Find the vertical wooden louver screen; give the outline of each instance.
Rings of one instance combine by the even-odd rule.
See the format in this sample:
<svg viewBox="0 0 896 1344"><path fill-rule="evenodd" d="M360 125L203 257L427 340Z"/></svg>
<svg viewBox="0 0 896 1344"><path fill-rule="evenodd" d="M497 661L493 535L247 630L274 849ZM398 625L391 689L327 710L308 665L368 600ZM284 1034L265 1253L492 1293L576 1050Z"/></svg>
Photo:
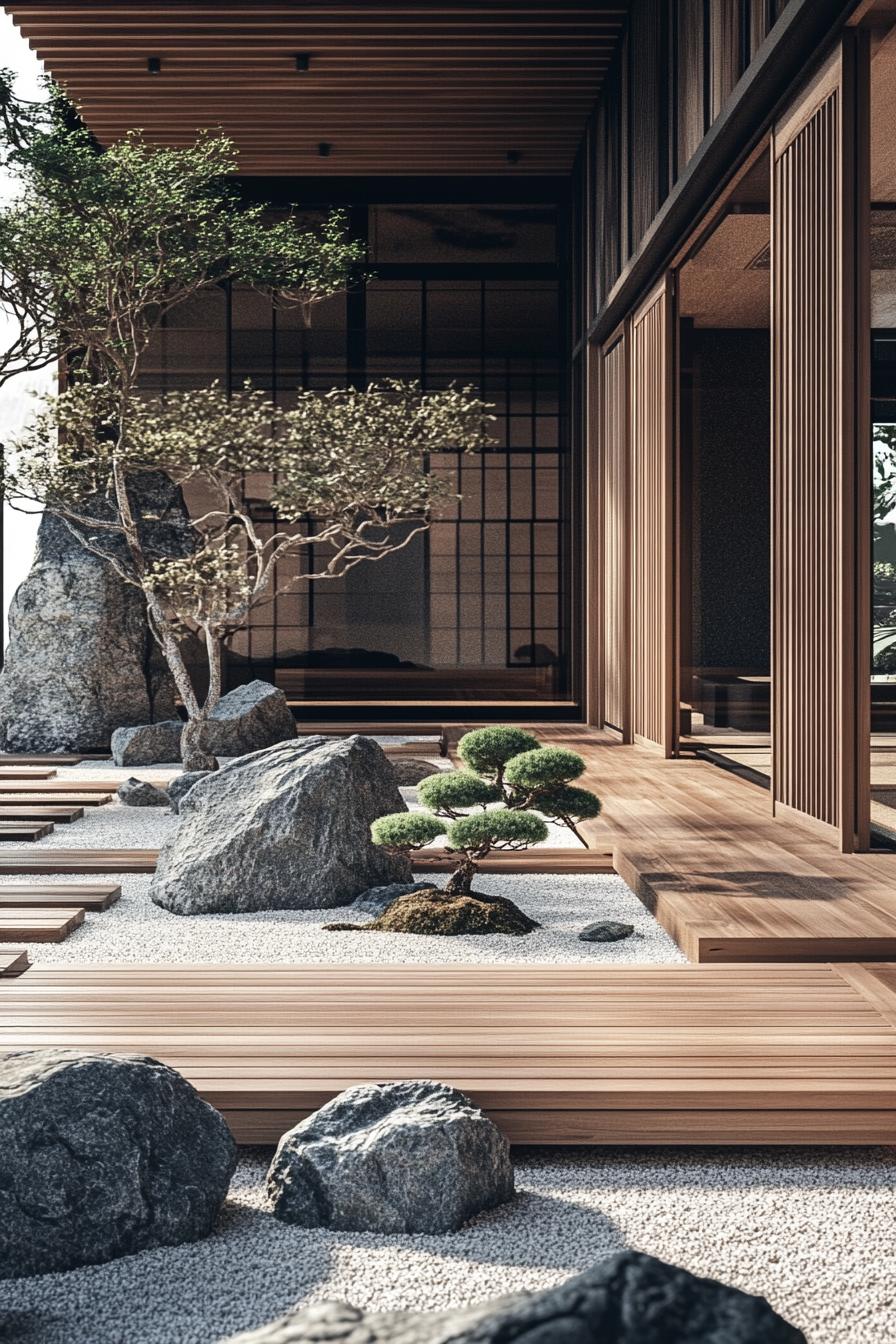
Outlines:
<svg viewBox="0 0 896 1344"><path fill-rule="evenodd" d="M602 392L600 399L601 429L601 486L603 517L602 541L603 609L603 714L604 722L620 731L624 741L630 740L630 547L629 398L626 339L624 334L605 348L601 362Z"/></svg>
<svg viewBox="0 0 896 1344"><path fill-rule="evenodd" d="M631 601L631 721L634 740L658 745L670 756L675 749L674 530L673 326L674 307L670 281L666 278L633 316L630 329Z"/></svg>
<svg viewBox="0 0 896 1344"><path fill-rule="evenodd" d="M865 246L869 186L865 169L867 133L856 80L857 47L851 33L775 128L773 138L772 227L772 556L773 804L776 813L808 819L847 850L867 845L869 780L868 643L870 483L867 360L870 321L864 296L870 281Z"/></svg>

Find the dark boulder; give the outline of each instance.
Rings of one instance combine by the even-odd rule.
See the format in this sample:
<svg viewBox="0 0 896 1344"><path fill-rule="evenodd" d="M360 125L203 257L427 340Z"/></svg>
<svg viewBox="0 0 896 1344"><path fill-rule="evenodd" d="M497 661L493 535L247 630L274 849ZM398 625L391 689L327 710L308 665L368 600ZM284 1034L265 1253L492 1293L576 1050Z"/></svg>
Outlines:
<svg viewBox="0 0 896 1344"><path fill-rule="evenodd" d="M169 805L169 797L166 791L147 781L141 781L135 777L131 777L118 786L117 793L122 804L133 807L160 807Z"/></svg>
<svg viewBox="0 0 896 1344"><path fill-rule="evenodd" d="M212 1232L236 1163L236 1147L224 1120L176 1071L150 1058L39 1050L10 1054L0 1060L0 1278L28 1276L99 1263L145 1249L194 1241Z"/></svg>
<svg viewBox="0 0 896 1344"><path fill-rule="evenodd" d="M514 1295L476 1306L448 1312L367 1312L342 1303L323 1303L300 1309L267 1326L233 1337L228 1344L355 1344L806 1344L805 1336L772 1310L764 1298L753 1296L635 1251L622 1251L556 1288L536 1293Z"/></svg>
<svg viewBox="0 0 896 1344"><path fill-rule="evenodd" d="M393 767L399 787L415 787L422 780L440 772L431 762L413 757L391 757Z"/></svg>
<svg viewBox="0 0 896 1344"><path fill-rule="evenodd" d="M194 771L185 771L171 779L167 785L166 789L172 812L178 813L181 800L198 781L207 777L212 772L205 770L198 770Z"/></svg>
<svg viewBox="0 0 896 1344"><path fill-rule="evenodd" d="M201 729L198 740L202 750L213 757L233 757L255 752L283 741L295 739L297 735L296 723L283 692L266 681L257 680L237 687L222 697Z"/></svg>
<svg viewBox="0 0 896 1344"><path fill-rule="evenodd" d="M130 727L117 728L112 734L111 743L112 756L116 766L125 767L175 763L181 760L180 741L184 723L179 719L168 719L156 723Z"/></svg>
<svg viewBox="0 0 896 1344"><path fill-rule="evenodd" d="M355 735L344 739L307 738L277 745L228 762L217 772L197 782L179 802L180 824L162 850L150 890L153 901L177 914L330 908L345 905L370 886L411 879L409 861L372 844L369 825L379 816L406 809L383 751L372 739Z"/></svg>
<svg viewBox="0 0 896 1344"><path fill-rule="evenodd" d="M299 1226L385 1233L440 1233L455 1230L476 1214L510 1200L514 1193L514 1181L507 1140L487 1117L460 1092L437 1082L414 1081L351 1087L283 1136L268 1173L267 1188L276 1217Z"/></svg>
<svg viewBox="0 0 896 1344"><path fill-rule="evenodd" d="M634 925L625 922L609 920L594 922L582 929L578 935L579 940L589 942L614 942L629 938L634 932Z"/></svg>
<svg viewBox="0 0 896 1344"><path fill-rule="evenodd" d="M370 888L355 899L351 904L351 909L357 912L380 916L400 897L416 891L432 891L432 882L419 881L407 883L394 883Z"/></svg>

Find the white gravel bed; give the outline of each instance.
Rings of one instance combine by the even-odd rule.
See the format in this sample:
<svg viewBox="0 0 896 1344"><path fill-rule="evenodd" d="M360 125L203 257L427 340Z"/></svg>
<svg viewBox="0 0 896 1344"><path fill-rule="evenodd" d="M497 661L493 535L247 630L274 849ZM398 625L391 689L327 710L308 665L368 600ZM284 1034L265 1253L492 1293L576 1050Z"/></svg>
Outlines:
<svg viewBox="0 0 896 1344"><path fill-rule="evenodd" d="M517 1152L517 1199L448 1236L378 1236L303 1230L281 1224L266 1211L263 1186L270 1149L245 1149L217 1233L199 1244L147 1252L100 1266L0 1284L0 1310L14 1328L6 1337L46 1344L211 1344L239 1330L256 1327L303 1303L337 1298L371 1309L438 1309L468 1305L514 1290L547 1288L624 1247L636 1248L767 1299L814 1344L886 1344L894 1339L896 1264L896 1153L880 1149L633 1150L585 1148L573 1150L528 1149Z"/></svg>
<svg viewBox="0 0 896 1344"><path fill-rule="evenodd" d="M332 922L370 923L370 918L344 907L323 911L276 911L236 915L177 916L153 904L149 896L150 876L102 874L97 880L121 882L123 897L107 911L86 914L84 923L62 943L34 943L28 947L33 964L96 963L265 964L275 963L366 964L425 963L462 964L665 964L685 961L683 954L624 883L615 875L487 875L476 881L483 891L507 895L544 926L525 936L489 935L446 937L375 932L326 932L322 925ZM584 943L575 936L585 924L604 918L622 920L636 926L634 935L617 943ZM54 881L85 882L89 878L54 876ZM22 877L17 881L41 883L46 877Z"/></svg>

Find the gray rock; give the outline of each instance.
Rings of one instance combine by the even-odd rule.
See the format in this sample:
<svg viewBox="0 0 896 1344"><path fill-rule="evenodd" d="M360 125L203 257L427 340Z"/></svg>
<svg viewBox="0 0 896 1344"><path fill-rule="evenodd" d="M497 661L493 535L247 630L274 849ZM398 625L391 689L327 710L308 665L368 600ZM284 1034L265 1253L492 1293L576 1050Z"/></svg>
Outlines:
<svg viewBox="0 0 896 1344"><path fill-rule="evenodd" d="M397 781L400 787L415 787L422 780L440 772L439 767L435 766L430 762L413 757L399 757L391 758Z"/></svg>
<svg viewBox="0 0 896 1344"><path fill-rule="evenodd" d="M236 1147L224 1120L176 1071L152 1059L57 1050L38 1050L9 1054L0 1061L0 1278L36 1275L98 1263L149 1248L194 1241L211 1233L235 1168Z"/></svg>
<svg viewBox="0 0 896 1344"><path fill-rule="evenodd" d="M169 797L166 791L149 782L140 780L132 776L118 786L117 793L120 800L125 806L142 807L169 806Z"/></svg>
<svg viewBox="0 0 896 1344"><path fill-rule="evenodd" d="M196 782L208 776L212 772L204 770L197 771L186 771L174 777L167 785L167 794L172 812L178 813L180 802L186 795Z"/></svg>
<svg viewBox="0 0 896 1344"><path fill-rule="evenodd" d="M634 926L624 922L609 920L592 923L581 930L578 935L579 940L589 942L614 942L629 938L634 932Z"/></svg>
<svg viewBox="0 0 896 1344"><path fill-rule="evenodd" d="M197 782L179 802L180 824L163 848L149 892L156 903L178 914L233 913L273 909L324 909L345 905L372 886L411 879L410 863L372 843L369 826L379 815L406 810L386 756L374 740L356 735L335 741L316 736L280 744L226 763L220 770Z"/></svg>
<svg viewBox="0 0 896 1344"><path fill-rule="evenodd" d="M459 1091L439 1083L423 1080L351 1087L283 1136L268 1173L267 1188L275 1215L283 1221L302 1226L377 1233L440 1233L456 1230L477 1213L510 1200L515 1190L508 1142L492 1122Z"/></svg>
<svg viewBox="0 0 896 1344"><path fill-rule="evenodd" d="M138 589L125 583L106 561L86 550L61 520L45 512L40 524L35 558L30 571L11 601L9 617L9 642L0 679L0 744L10 751L39 752L107 750L113 729L171 717L176 713L173 681L147 626L144 598ZM131 493L136 515L147 519L141 530L151 555L188 553L193 538L180 490L163 473L145 473Z"/></svg>
<svg viewBox="0 0 896 1344"><path fill-rule="evenodd" d="M415 891L431 890L433 882L420 881L407 883L394 883L370 888L355 899L350 905L353 910L378 916L382 915L399 897Z"/></svg>
<svg viewBox="0 0 896 1344"><path fill-rule="evenodd" d="M150 765L179 762L181 758L180 745L183 722L179 719L168 719L156 723L137 726L117 728L112 734L111 743L112 754L115 765L121 767Z"/></svg>
<svg viewBox="0 0 896 1344"><path fill-rule="evenodd" d="M269 683L259 680L238 687L221 698L202 729L200 741L203 750L216 757L232 757L254 752L287 740L295 739L297 735L296 723L283 692Z"/></svg>
<svg viewBox="0 0 896 1344"><path fill-rule="evenodd" d="M636 1251L624 1250L558 1286L541 1292L515 1294L472 1307L446 1312L366 1312L343 1303L327 1302L300 1309L267 1326L232 1337L228 1344L391 1344L671 1344L806 1344L805 1336L776 1313L763 1297L753 1296Z"/></svg>

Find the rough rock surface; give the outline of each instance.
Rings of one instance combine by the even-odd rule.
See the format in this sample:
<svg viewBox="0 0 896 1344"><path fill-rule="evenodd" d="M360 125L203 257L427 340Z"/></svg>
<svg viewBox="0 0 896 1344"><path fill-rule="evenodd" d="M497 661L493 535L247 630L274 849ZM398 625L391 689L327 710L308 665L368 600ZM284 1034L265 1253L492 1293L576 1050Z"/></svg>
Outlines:
<svg viewBox="0 0 896 1344"><path fill-rule="evenodd" d="M578 933L579 940L589 942L611 942L620 941L629 937L634 933L634 925L620 921L606 920L589 924Z"/></svg>
<svg viewBox="0 0 896 1344"><path fill-rule="evenodd" d="M372 844L369 825L380 815L406 810L385 754L372 739L356 735L335 741L316 736L280 744L231 761L209 777L198 781L179 803L180 825L162 850L149 892L156 903L178 914L329 908L344 905L371 886L412 878L408 861Z"/></svg>
<svg viewBox="0 0 896 1344"><path fill-rule="evenodd" d="M439 1233L456 1230L475 1214L510 1200L515 1190L508 1141L483 1113L457 1090L437 1082L411 1081L351 1087L283 1136L268 1172L267 1189L276 1217L299 1226L383 1233Z"/></svg>
<svg viewBox="0 0 896 1344"><path fill-rule="evenodd" d="M403 757L399 756L391 758L397 781L400 787L415 787L421 780L441 772L431 762L413 757Z"/></svg>
<svg viewBox="0 0 896 1344"><path fill-rule="evenodd" d="M113 729L174 716L174 685L159 651L148 630L143 595L121 579L107 562L85 550L62 521L46 513L40 524L35 559L29 573L12 598L9 616L9 641L0 680L0 745L11 751L43 752L107 750ZM146 473L131 494L137 516L155 516L142 527L144 539L152 555L185 554L193 540L180 490L162 473Z"/></svg>
<svg viewBox="0 0 896 1344"><path fill-rule="evenodd" d="M408 883L394 883L370 888L355 899L350 906L352 910L377 916L382 915L397 898L416 891L429 891L433 889L431 882L419 881Z"/></svg>
<svg viewBox="0 0 896 1344"><path fill-rule="evenodd" d="M152 1059L54 1050L11 1053L0 1061L0 1279L39 1274L102 1262L149 1248L197 1240L211 1233L235 1167L237 1149L224 1120L176 1071Z"/></svg>
<svg viewBox="0 0 896 1344"><path fill-rule="evenodd" d="M557 1287L538 1293L514 1295L466 1309L435 1313L401 1312L369 1313L343 1303L321 1303L299 1310L267 1326L232 1337L230 1344L401 1344L806 1344L805 1336L775 1313L766 1301L635 1251L622 1251Z"/></svg>
<svg viewBox="0 0 896 1344"><path fill-rule="evenodd" d="M212 772L203 770L185 771L171 779L168 783L166 791L172 812L179 813L179 806L182 799L199 780L207 777Z"/></svg>
<svg viewBox="0 0 896 1344"><path fill-rule="evenodd" d="M180 762L180 744L183 722L179 719L168 719L156 723L130 727L117 728L112 734L111 747L114 764L119 767L140 766Z"/></svg>
<svg viewBox="0 0 896 1344"><path fill-rule="evenodd" d="M500 934L519 936L529 933L540 926L507 898L477 894L455 895L425 884L417 883L414 890L390 902L382 915L366 925L336 923L324 926L329 931L377 931L445 936Z"/></svg>
<svg viewBox="0 0 896 1344"><path fill-rule="evenodd" d="M221 698L202 729L200 743L203 750L216 757L231 757L251 753L297 736L296 724L283 692L269 683L258 679L247 684L239 686Z"/></svg>
<svg viewBox="0 0 896 1344"><path fill-rule="evenodd" d="M117 794L121 802L127 806L142 807L169 806L169 797L166 791L147 781L142 781L132 776L120 784L117 790Z"/></svg>

